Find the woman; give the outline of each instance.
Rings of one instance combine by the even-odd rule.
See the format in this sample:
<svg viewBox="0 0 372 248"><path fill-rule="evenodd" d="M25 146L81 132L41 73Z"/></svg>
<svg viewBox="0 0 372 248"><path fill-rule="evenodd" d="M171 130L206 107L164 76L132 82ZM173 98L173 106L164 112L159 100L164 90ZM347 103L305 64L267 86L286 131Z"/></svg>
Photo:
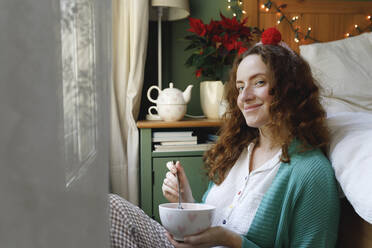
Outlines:
<svg viewBox="0 0 372 248"><path fill-rule="evenodd" d="M319 90L314 81L308 63L282 43L280 33L274 27L263 32L262 42L254 46L235 61L227 87L227 99L229 107L225 115L217 143L205 154L205 164L211 181L202 201L216 207L216 212L212 227L201 233L185 238L184 243L179 243L167 234L174 247L204 247L217 246L242 247L334 247L336 243L339 215L339 203L336 183L331 165L324 154L329 138L325 122L325 113L319 102ZM169 169L162 187L164 196L171 202L178 202L178 195L176 173L179 173L182 197L185 202L194 202L188 181L181 164L177 162L175 166L171 163L166 164Z"/></svg>

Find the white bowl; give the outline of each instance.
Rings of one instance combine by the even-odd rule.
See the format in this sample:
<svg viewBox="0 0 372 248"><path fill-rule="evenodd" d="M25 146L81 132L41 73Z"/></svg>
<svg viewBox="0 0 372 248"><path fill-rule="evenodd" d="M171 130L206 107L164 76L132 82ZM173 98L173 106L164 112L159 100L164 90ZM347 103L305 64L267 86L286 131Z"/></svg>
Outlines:
<svg viewBox="0 0 372 248"><path fill-rule="evenodd" d="M165 228L167 230L172 234L174 239L179 241L183 241L184 236L192 235L199 233L203 231L211 226L213 216L215 211L215 207L210 205L197 203L182 203L183 209L178 209L178 203L165 203L159 205L159 213L162 224Z"/></svg>

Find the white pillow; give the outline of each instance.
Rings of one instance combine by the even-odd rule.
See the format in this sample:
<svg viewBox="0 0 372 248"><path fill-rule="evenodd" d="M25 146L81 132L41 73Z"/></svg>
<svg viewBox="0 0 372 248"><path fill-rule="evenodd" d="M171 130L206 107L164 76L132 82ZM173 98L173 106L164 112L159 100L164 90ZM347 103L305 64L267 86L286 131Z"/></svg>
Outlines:
<svg viewBox="0 0 372 248"><path fill-rule="evenodd" d="M368 222L372 224L372 114L363 112L356 113L350 112L344 112L327 116L327 123L331 133L331 141L329 153L329 157L335 172L336 177L346 197L358 214Z"/></svg>
<svg viewBox="0 0 372 248"><path fill-rule="evenodd" d="M353 37L331 42L310 44L300 46L300 54L309 62L313 74L323 89L321 93L322 97L322 103L328 113L334 113L346 111L355 111L353 112L363 111L372 112L372 33L366 33Z"/></svg>

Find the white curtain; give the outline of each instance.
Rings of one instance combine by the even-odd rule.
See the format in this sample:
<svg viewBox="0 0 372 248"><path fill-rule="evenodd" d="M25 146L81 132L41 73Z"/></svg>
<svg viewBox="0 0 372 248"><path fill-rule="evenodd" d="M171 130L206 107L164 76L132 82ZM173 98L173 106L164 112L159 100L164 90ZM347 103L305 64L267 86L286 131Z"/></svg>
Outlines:
<svg viewBox="0 0 372 248"><path fill-rule="evenodd" d="M136 121L138 117L143 83L148 34L148 25L149 21L148 12L149 5L147 0L113 0L113 83L111 99L111 130L110 153L110 179L112 192L118 194L133 203L138 205L139 187L139 134L136 125Z"/></svg>

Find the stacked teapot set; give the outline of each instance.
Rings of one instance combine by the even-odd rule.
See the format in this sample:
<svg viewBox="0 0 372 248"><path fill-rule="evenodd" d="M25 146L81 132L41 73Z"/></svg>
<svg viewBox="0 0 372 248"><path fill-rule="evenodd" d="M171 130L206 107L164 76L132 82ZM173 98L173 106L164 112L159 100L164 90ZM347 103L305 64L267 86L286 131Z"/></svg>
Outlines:
<svg viewBox="0 0 372 248"><path fill-rule="evenodd" d="M188 85L184 92L178 89L173 87L173 83L169 83L169 88L161 90L158 86L152 86L148 89L147 93L147 97L149 101L156 104L156 106L151 106L148 110L148 115L149 119L155 120L160 118L161 120L168 121L177 121L183 118L186 113L187 108L187 104L191 98L191 92L193 85ZM151 97L151 91L155 89L158 91L158 96L156 100ZM157 111L158 115L153 113L153 111Z"/></svg>

